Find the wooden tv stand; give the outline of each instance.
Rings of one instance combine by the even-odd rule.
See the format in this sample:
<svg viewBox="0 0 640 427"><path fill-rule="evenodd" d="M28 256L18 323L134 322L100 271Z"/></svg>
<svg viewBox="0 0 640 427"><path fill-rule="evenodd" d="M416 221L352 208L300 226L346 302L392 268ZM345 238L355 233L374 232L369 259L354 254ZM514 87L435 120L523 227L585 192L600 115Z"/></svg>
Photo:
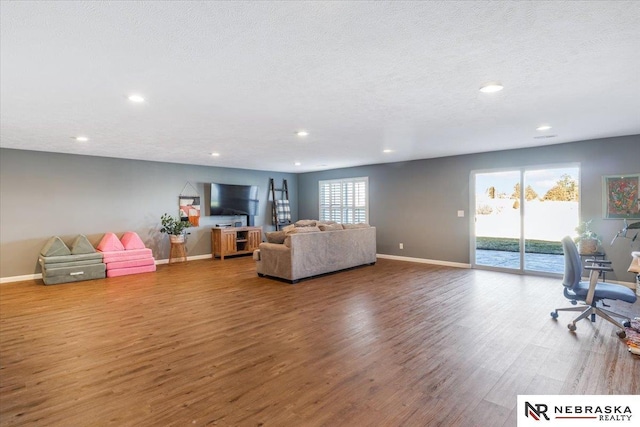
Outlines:
<svg viewBox="0 0 640 427"><path fill-rule="evenodd" d="M216 227L212 228L211 239L212 254L214 259L218 256L222 261L227 256L243 255L252 254L262 241L262 227L248 227Z"/></svg>

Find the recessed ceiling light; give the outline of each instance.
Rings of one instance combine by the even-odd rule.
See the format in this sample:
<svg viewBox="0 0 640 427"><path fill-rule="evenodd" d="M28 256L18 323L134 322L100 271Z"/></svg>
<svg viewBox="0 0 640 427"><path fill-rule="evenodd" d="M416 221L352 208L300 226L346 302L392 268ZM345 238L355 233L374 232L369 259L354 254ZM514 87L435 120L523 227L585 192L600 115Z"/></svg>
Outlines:
<svg viewBox="0 0 640 427"><path fill-rule="evenodd" d="M89 138L85 136L78 136L74 138L74 139L79 142L85 142L89 141Z"/></svg>
<svg viewBox="0 0 640 427"><path fill-rule="evenodd" d="M215 157L219 157L221 155L217 152L213 152L212 151L211 156Z"/></svg>
<svg viewBox="0 0 640 427"><path fill-rule="evenodd" d="M538 127L535 129L538 131L544 131L548 130L552 128L550 125L542 125Z"/></svg>
<svg viewBox="0 0 640 427"><path fill-rule="evenodd" d="M394 151L390 149L385 149L384 148L383 153L391 153Z"/></svg>
<svg viewBox="0 0 640 427"><path fill-rule="evenodd" d="M504 88L502 84L493 82L495 83L488 83L484 85L480 88L480 91L484 93L492 93L500 91Z"/></svg>
<svg viewBox="0 0 640 427"><path fill-rule="evenodd" d="M558 136L556 135L543 135L541 136L535 136L534 139L543 139L554 138Z"/></svg>
<svg viewBox="0 0 640 427"><path fill-rule="evenodd" d="M294 165L296 166L300 166L301 164L301 162L295 162Z"/></svg>
<svg viewBox="0 0 640 427"><path fill-rule="evenodd" d="M133 94L128 97L128 98L131 102L138 103L143 103L145 100L145 98L138 94Z"/></svg>
<svg viewBox="0 0 640 427"><path fill-rule="evenodd" d="M296 135L302 137L308 136L309 133L307 131L301 130L297 132L296 131Z"/></svg>

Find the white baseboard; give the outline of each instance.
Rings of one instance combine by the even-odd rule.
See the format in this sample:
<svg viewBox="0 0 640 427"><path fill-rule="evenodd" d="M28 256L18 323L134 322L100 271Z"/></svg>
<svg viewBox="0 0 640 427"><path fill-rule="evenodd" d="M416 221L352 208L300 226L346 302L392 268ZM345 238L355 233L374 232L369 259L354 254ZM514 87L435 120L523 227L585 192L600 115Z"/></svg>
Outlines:
<svg viewBox="0 0 640 427"><path fill-rule="evenodd" d="M376 254L377 258L428 264L445 266L459 268L471 268L470 264L418 258L381 254ZM36 274L6 277L0 277L0 284L32 280L42 279L42 273ZM212 258L212 254L205 254L203 255L199 255L187 257L187 261L199 260ZM606 282L620 284L628 287L634 290L636 289L636 284L632 282L614 281L610 280ZM168 259L154 261L156 265L168 264Z"/></svg>
<svg viewBox="0 0 640 427"><path fill-rule="evenodd" d="M23 275L19 276L1 277L0 280L0 284L23 281L34 280L42 279L42 273L37 273L39 274ZM211 259L213 255L209 254L205 254L203 255L199 255L187 257L187 261L201 260L204 259ZM156 260L155 265L168 264L168 258L163 260Z"/></svg>
<svg viewBox="0 0 640 427"><path fill-rule="evenodd" d="M399 256L383 254L375 254L379 258L388 259L411 262L421 263L445 266L460 268L471 268L471 264L443 261ZM625 286L633 290L637 289L636 288L636 283L632 282L621 281L613 280L607 280L607 283L618 284ZM583 280L588 280L587 278L583 278Z"/></svg>
<svg viewBox="0 0 640 427"><path fill-rule="evenodd" d="M470 264L454 262L427 259L408 257L392 255L382 254L375 254L379 258L411 262L429 264L438 265L451 267L462 268L471 268Z"/></svg>
<svg viewBox="0 0 640 427"><path fill-rule="evenodd" d="M38 274L24 275L18 276L4 277L0 278L0 284L8 283L12 282L16 282L32 280L42 279L42 274L40 273Z"/></svg>
<svg viewBox="0 0 640 427"><path fill-rule="evenodd" d="M203 255L187 256L187 261L201 260L204 259L211 259L213 255L209 254L205 254ZM167 264L169 263L169 259L164 259L162 260L156 260L155 263L157 265Z"/></svg>

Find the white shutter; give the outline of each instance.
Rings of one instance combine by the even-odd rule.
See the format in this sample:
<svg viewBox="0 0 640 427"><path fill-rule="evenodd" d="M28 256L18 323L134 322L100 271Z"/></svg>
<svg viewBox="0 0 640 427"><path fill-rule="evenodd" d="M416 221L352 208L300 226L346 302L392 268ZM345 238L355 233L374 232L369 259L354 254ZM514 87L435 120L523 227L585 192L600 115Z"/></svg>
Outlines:
<svg viewBox="0 0 640 427"><path fill-rule="evenodd" d="M324 220L332 220L341 223L351 223L368 222L368 177L359 177L361 178L319 181L319 219Z"/></svg>

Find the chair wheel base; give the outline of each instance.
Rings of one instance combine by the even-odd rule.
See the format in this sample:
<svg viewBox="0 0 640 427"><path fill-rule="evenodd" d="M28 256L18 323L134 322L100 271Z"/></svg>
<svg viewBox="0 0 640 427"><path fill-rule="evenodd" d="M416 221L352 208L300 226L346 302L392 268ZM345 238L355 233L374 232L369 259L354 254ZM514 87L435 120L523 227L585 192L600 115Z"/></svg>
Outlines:
<svg viewBox="0 0 640 427"><path fill-rule="evenodd" d="M550 315L554 320L558 318L558 313L554 311L555 312L551 312Z"/></svg>
<svg viewBox="0 0 640 427"><path fill-rule="evenodd" d="M577 328L575 324L571 323L567 325L568 329L573 332L576 331Z"/></svg>
<svg viewBox="0 0 640 427"><path fill-rule="evenodd" d="M621 330L616 333L618 337L622 339L626 338L626 332L623 330Z"/></svg>

